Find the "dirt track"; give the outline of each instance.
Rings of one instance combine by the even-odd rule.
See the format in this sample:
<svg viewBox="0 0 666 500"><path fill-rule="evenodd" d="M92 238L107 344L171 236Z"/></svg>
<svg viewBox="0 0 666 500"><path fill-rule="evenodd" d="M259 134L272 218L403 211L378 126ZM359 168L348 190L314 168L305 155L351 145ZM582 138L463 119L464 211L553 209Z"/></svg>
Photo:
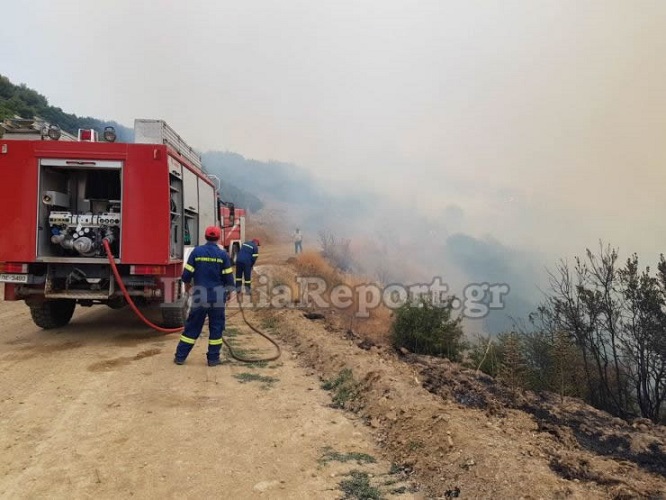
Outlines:
<svg viewBox="0 0 666 500"><path fill-rule="evenodd" d="M288 350L279 361L264 367L248 367L232 362L211 369L205 365L205 338L201 338L184 367L171 363L178 337L151 334L128 310L114 311L102 306L78 310L70 326L55 331L43 331L34 326L24 303L0 303L0 376L0 498L119 498L339 498L343 474L358 468L378 477L388 472L391 464L380 461L376 464L320 462L326 446L340 453L357 452L380 457L366 428L339 410L330 408L330 395L321 389L319 379L294 363ZM271 384L253 380L243 383L234 376L250 378L249 374L276 379ZM240 327L236 333L237 346L247 347L250 340ZM231 326L239 326L239 316L230 319Z"/></svg>

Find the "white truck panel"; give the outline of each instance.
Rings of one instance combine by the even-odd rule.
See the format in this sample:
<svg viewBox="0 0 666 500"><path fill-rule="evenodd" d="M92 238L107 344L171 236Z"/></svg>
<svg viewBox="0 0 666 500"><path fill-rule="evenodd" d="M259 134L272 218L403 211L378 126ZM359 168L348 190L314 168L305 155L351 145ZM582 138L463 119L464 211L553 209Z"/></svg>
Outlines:
<svg viewBox="0 0 666 500"><path fill-rule="evenodd" d="M183 168L183 184L184 198L183 205L184 209L196 213L199 209L199 204L198 179L197 175L187 168Z"/></svg>
<svg viewBox="0 0 666 500"><path fill-rule="evenodd" d="M135 143L146 144L166 144L190 162L195 167L203 170L201 156L192 148L170 127L163 120L145 119L136 119L134 123Z"/></svg>
<svg viewBox="0 0 666 500"><path fill-rule="evenodd" d="M216 220L215 213L217 205L217 201L214 192L214 188L209 185L201 179L198 180L199 186L199 241L205 241L205 236L204 236L206 227L214 225Z"/></svg>

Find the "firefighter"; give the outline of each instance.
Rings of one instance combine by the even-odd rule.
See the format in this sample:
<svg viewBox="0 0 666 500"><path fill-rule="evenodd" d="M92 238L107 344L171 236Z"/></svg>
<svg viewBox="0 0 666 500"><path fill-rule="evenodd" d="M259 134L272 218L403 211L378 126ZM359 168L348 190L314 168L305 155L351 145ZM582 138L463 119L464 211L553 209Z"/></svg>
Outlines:
<svg viewBox="0 0 666 500"><path fill-rule="evenodd" d="M205 229L206 244L198 246L192 251L184 268L182 279L188 292L192 289L192 278L195 286L192 295L192 306L175 353L174 362L180 365L184 363L201 332L206 316L209 320L209 338L207 356L208 366L215 366L220 364L220 352L222 344L222 336L225 326L225 303L229 300L233 287L233 279L231 262L227 252L217 245L220 238L220 228L216 226L210 226Z"/></svg>
<svg viewBox="0 0 666 500"><path fill-rule="evenodd" d="M258 257L260 242L257 238L243 243L236 258L236 275L235 279L236 291L239 297L243 287L249 295L251 292L251 279L252 269Z"/></svg>
<svg viewBox="0 0 666 500"><path fill-rule="evenodd" d="M302 233L301 233L299 228L296 228L295 233L292 234L295 248L295 254L302 253Z"/></svg>

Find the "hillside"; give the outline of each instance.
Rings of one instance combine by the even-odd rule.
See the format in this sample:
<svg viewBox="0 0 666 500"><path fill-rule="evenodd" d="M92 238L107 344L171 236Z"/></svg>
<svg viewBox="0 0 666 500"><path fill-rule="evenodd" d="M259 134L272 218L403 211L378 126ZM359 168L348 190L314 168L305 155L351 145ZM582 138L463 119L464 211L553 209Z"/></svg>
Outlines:
<svg viewBox="0 0 666 500"><path fill-rule="evenodd" d="M296 224L311 231L330 226L335 219L350 221L358 219L360 213L372 211L373 204L377 201L376 196L371 196L367 193L351 192L347 193L335 192L329 189L306 169L297 165L275 161L262 161L246 158L239 154L231 152L209 151L201 155L204 163L210 172L251 194L273 206L281 205L288 209L286 225Z"/></svg>
<svg viewBox="0 0 666 500"><path fill-rule="evenodd" d="M8 78L0 74L0 120L17 116L24 118L32 118L37 116L46 120L50 123L57 125L63 130L72 134L76 135L78 129L93 128L100 130L107 126L113 126L118 136L118 140L124 142L132 142L134 135L131 129L116 122L89 117L79 117L73 114L64 112L61 108L50 105L45 97L34 90L29 88L25 84L17 85L13 84Z"/></svg>

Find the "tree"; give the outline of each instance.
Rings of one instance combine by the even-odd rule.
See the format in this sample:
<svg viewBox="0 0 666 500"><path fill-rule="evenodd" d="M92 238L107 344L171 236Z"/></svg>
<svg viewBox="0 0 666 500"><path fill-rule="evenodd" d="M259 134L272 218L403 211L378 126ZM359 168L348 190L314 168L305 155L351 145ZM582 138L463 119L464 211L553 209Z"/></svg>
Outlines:
<svg viewBox="0 0 666 500"><path fill-rule="evenodd" d="M526 367L525 360L522 351L521 339L515 331L510 333L499 335L500 347L502 354L502 361L499 376L509 387L515 395L518 389L524 386Z"/></svg>
<svg viewBox="0 0 666 500"><path fill-rule="evenodd" d="M346 272L351 270L353 263L352 253L350 248L351 240L337 237L336 235L328 231L323 230L319 232L319 240L322 250L322 255L333 265L341 271Z"/></svg>
<svg viewBox="0 0 666 500"><path fill-rule="evenodd" d="M575 258L575 265L572 270L566 262L561 262L554 272L550 272L550 288L545 304L539 309L554 328L568 333L575 342L582 355L589 396L593 405L620 416L628 416L632 411L628 391L626 371L621 354L618 350L619 338L618 323L621 298L618 293L617 250L601 246L598 256L587 250L587 259Z"/></svg>
<svg viewBox="0 0 666 500"><path fill-rule="evenodd" d="M622 417L629 417L639 413L644 417L659 421L666 396L666 364L664 332L666 328L666 262L662 255L656 277L650 273L649 267L643 271L639 270L638 256L634 254L623 267L618 266L618 252L609 246L601 246L598 255L587 250L585 259L576 258L573 269L562 261L551 274L550 289L537 315L554 335L553 350L556 386L561 394L571 389L564 377L564 359L581 356L587 388L586 396L593 405Z"/></svg>
<svg viewBox="0 0 666 500"><path fill-rule="evenodd" d="M625 267L621 272L623 294L626 304L624 311L622 325L625 333L622 338L623 351L629 362L629 376L633 385L638 406L643 416L658 422L662 405L666 396L666 359L663 348L666 320L664 294L666 279L666 265L662 256L660 264L659 277L650 276L649 267L642 272L639 271L638 255L634 254L627 262Z"/></svg>
<svg viewBox="0 0 666 500"><path fill-rule="evenodd" d="M553 370L552 375L552 388L559 394L561 398L574 392L575 385L575 375L576 371L572 368L576 366L576 350L573 348L569 334L560 330L555 333L551 350ZM572 378L574 383L572 384Z"/></svg>

